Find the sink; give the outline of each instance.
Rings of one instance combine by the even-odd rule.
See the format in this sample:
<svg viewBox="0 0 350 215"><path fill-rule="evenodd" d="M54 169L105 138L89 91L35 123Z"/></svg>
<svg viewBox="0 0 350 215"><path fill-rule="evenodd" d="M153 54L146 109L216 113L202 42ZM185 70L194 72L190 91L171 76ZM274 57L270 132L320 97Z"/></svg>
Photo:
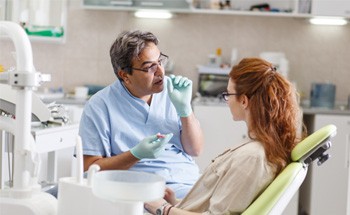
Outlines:
<svg viewBox="0 0 350 215"><path fill-rule="evenodd" d="M164 196L165 186L165 182L164 178L154 174L149 173L132 171L124 170L110 170L106 171L102 171L98 172L93 176L92 189L93 194L100 198L108 200L114 202L144 202L153 201L161 198Z"/></svg>

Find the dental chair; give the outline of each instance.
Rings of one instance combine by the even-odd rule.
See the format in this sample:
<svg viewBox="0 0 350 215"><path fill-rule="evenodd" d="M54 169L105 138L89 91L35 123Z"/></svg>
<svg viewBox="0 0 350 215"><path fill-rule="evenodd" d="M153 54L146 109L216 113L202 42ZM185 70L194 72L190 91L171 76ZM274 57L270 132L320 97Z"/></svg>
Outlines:
<svg viewBox="0 0 350 215"><path fill-rule="evenodd" d="M263 192L241 215L278 215L282 214L284 210L296 192L297 192L305 178L308 170L308 166L315 160L318 159L317 164L320 165L324 162L327 161L330 155L325 153L331 146L331 138L336 135L336 126L332 125L328 125L316 131L307 137L292 150L291 155L292 162L288 165L285 168L272 182Z"/></svg>

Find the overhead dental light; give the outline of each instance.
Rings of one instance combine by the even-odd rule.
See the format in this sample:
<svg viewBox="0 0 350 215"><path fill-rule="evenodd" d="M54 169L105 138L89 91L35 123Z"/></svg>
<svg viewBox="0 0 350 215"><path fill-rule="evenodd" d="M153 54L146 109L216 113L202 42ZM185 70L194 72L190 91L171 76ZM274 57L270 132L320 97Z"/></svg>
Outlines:
<svg viewBox="0 0 350 215"><path fill-rule="evenodd" d="M134 13L135 17L140 18L146 18L163 19L169 19L173 17L173 14L168 11L162 10L139 10Z"/></svg>
<svg viewBox="0 0 350 215"><path fill-rule="evenodd" d="M309 20L310 23L316 25L346 25L348 23L346 19L345 18L337 17L314 17Z"/></svg>

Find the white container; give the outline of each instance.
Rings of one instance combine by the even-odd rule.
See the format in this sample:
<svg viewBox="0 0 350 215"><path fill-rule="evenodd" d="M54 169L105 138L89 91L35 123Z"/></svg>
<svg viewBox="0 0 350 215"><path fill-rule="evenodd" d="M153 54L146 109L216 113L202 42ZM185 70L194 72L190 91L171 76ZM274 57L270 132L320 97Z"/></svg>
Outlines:
<svg viewBox="0 0 350 215"><path fill-rule="evenodd" d="M312 83L310 95L311 105L311 107L323 108L327 108L330 109L334 108L336 93L336 87L334 84L328 83Z"/></svg>
<svg viewBox="0 0 350 215"><path fill-rule="evenodd" d="M80 86L76 87L74 89L74 97L77 98L86 99L88 96L88 87Z"/></svg>

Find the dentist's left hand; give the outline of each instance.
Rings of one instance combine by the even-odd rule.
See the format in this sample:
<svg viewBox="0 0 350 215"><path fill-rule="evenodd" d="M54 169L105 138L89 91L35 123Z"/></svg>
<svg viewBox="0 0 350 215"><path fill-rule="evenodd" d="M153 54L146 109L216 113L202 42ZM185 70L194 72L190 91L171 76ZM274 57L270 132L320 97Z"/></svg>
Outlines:
<svg viewBox="0 0 350 215"><path fill-rule="evenodd" d="M153 135L145 138L137 145L130 150L130 151L135 157L139 159L148 158L157 158L164 150L165 146L169 141L172 137L173 135L174 134L170 133L166 135L163 136L165 137L160 138L159 135Z"/></svg>
<svg viewBox="0 0 350 215"><path fill-rule="evenodd" d="M167 87L169 96L177 112L180 117L188 117L192 112L191 102L192 96L192 81L186 77L170 75L167 79Z"/></svg>

